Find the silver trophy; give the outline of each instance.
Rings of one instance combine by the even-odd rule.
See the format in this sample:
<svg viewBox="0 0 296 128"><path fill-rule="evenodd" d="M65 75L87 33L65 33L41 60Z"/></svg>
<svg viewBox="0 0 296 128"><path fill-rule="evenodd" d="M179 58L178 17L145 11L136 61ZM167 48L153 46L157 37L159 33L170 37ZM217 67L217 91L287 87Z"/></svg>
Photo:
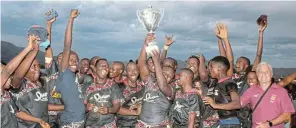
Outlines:
<svg viewBox="0 0 296 128"><path fill-rule="evenodd" d="M137 15L138 19L141 23L143 26L143 27L147 29L149 33L155 33L156 28L159 26L160 21L161 21L164 14L164 9L159 9L161 10L156 9L152 9L152 6L149 6L149 8L147 8L141 11L139 10L137 10ZM149 42L147 48L146 46L146 50L147 56L151 56L152 55L152 51L155 50L159 52L160 50L158 46L157 47L157 43L154 39L153 41Z"/></svg>

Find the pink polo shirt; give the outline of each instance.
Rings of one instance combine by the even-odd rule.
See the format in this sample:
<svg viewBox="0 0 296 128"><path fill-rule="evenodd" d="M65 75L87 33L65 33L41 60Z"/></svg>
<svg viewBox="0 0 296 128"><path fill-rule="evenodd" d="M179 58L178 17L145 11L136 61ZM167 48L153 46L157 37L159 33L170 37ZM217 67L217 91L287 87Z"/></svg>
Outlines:
<svg viewBox="0 0 296 128"><path fill-rule="evenodd" d="M265 122L268 120L270 120L274 119L283 113L288 112L294 113L295 111L293 105L289 96L288 95L287 91L283 88L274 83L265 95L257 107L252 116L253 120L253 128L256 127L256 123ZM259 99L264 92L262 88L259 86L253 86L247 90L246 91L240 98L242 106L247 106L245 105L249 104L254 108ZM281 125L274 126L273 128L284 128L284 124L279 124Z"/></svg>

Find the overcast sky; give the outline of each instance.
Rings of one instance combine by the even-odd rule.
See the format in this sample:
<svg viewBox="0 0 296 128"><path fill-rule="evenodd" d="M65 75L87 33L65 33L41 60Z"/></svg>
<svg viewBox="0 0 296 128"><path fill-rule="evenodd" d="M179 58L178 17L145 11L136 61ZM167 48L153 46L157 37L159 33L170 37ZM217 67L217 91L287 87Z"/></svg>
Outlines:
<svg viewBox="0 0 296 128"><path fill-rule="evenodd" d="M227 24L229 29L229 37L236 60L240 56L246 56L253 62L256 52L258 36L258 26L255 20L262 14L268 15L268 27L265 32L264 37L263 61L267 61L275 67L289 67L296 68L296 2L219 2L185 1L166 2L124 1L98 1L76 2L54 1L43 1L41 2L1 2L1 40L8 41L18 46L26 46L26 35L28 28L32 25L37 24L45 27L45 20L44 13L52 8L56 10L59 15L52 29L52 45L55 55L62 51L65 29L71 8L77 8L81 11L74 23L72 49L78 52L80 58L90 58L95 55L101 56L111 60L117 60L126 61L130 59L137 59L146 34L146 30L141 25L136 16L136 11L147 8L149 4L156 8L165 8L165 14L156 32L159 47L163 47L165 34L176 35L176 42L169 49L168 56L173 57L179 60L184 60L193 53L203 53L208 60L219 54L218 52L217 39L214 33L214 24L219 21Z"/></svg>

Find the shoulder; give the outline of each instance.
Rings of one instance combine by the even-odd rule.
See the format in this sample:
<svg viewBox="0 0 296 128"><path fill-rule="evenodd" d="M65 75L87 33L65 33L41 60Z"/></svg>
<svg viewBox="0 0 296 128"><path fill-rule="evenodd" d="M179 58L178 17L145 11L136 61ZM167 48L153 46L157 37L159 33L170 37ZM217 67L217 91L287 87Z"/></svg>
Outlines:
<svg viewBox="0 0 296 128"><path fill-rule="evenodd" d="M272 89L277 92L281 94L288 93L286 89L280 86L276 83L273 83L271 87L271 89Z"/></svg>

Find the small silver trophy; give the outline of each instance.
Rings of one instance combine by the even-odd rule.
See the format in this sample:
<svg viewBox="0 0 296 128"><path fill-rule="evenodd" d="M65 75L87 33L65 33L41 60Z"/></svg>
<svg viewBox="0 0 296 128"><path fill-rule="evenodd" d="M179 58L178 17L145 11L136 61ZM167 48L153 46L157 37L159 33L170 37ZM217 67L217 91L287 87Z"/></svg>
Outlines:
<svg viewBox="0 0 296 128"><path fill-rule="evenodd" d="M155 33L156 28L159 26L160 21L161 21L164 14L164 9L156 10L158 9L152 9L152 6L149 6L149 8L147 8L141 11L139 10L137 10L137 15L138 19L141 23L143 26L143 27L147 29L149 33ZM160 50L158 46L157 47L157 43L154 39L154 41L149 42L147 48L146 46L146 50L147 56L151 56L152 55L152 51L155 50L159 52L160 52Z"/></svg>

